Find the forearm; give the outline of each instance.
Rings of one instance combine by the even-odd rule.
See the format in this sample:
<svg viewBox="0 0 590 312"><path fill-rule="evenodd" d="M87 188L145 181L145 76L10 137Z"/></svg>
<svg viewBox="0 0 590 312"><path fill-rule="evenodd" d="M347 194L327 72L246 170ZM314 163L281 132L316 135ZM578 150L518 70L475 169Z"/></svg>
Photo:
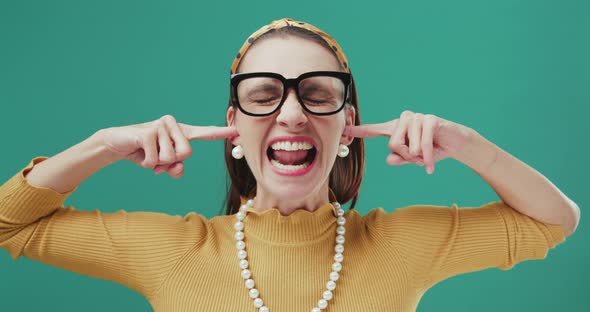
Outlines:
<svg viewBox="0 0 590 312"><path fill-rule="evenodd" d="M579 220L580 211L577 205L557 188L551 181L534 169L489 141L473 130L470 141L454 158L471 168L489 184L506 204L522 213L542 222L550 224L559 224L564 228L566 237L570 235L575 229Z"/></svg>
<svg viewBox="0 0 590 312"><path fill-rule="evenodd" d="M112 163L118 161L114 157L105 147L99 137L100 130L87 139L51 157L36 165L26 176L28 182L34 186L50 188L61 193L65 193L73 189L99 170Z"/></svg>

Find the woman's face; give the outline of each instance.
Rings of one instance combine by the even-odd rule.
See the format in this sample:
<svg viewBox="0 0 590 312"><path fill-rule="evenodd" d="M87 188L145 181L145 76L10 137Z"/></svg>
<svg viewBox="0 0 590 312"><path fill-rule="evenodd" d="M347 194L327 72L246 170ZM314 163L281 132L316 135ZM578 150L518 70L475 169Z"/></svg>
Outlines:
<svg viewBox="0 0 590 312"><path fill-rule="evenodd" d="M328 178L338 152L339 144L350 145L352 137L342 136L345 125L353 125L355 109L344 109L333 115L319 116L308 113L300 104L293 88L291 88L282 107L271 116L257 117L245 115L240 110L229 107L227 114L227 122L236 126L239 136L232 139L232 144L242 146L247 163L257 181L258 192L264 191L266 195L286 201L296 201L315 196L325 190L327 196ZM281 74L286 78L295 78L303 73L313 71L343 71L333 53L316 42L293 36L286 38L269 38L261 40L249 49L243 58L238 69L239 73L256 72L272 72ZM315 154L313 161L304 163L296 169L295 165L302 163L301 158L309 153L304 145L296 146L305 150L288 151L284 149L294 149L282 143L274 144L278 138L280 143L288 141L302 143L306 142L314 144ZM286 167L275 164L279 158L281 163L292 164Z"/></svg>

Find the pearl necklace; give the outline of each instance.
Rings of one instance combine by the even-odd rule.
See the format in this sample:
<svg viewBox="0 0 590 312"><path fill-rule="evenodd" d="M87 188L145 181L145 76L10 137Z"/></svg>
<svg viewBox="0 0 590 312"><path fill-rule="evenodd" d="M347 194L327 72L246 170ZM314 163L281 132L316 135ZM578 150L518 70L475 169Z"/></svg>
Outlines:
<svg viewBox="0 0 590 312"><path fill-rule="evenodd" d="M236 246L238 250L237 254L239 259L239 265L242 270L241 274L245 282L245 286L249 291L249 295L253 300L254 306L259 309L258 312L269 312L269 308L263 305L263 301L259 296L259 290L253 287L255 284L251 272L248 268L249 263L247 259L246 244L244 240L245 236L243 231L244 227L243 221L248 211L246 209L251 207L256 199L256 197L252 198L239 208L241 209L236 214L237 221L234 225L236 232L234 236L237 241ZM346 221L344 217L344 211L338 202L332 203L336 209L337 213L336 243L335 249L334 262L332 266L332 271L329 275L329 280L326 284L327 290L323 292L323 298L318 301L317 306L310 311L314 312L319 312L327 308L328 303L333 297L332 291L335 289L339 274L342 268L343 254L345 237L344 239L345 230L344 225Z"/></svg>

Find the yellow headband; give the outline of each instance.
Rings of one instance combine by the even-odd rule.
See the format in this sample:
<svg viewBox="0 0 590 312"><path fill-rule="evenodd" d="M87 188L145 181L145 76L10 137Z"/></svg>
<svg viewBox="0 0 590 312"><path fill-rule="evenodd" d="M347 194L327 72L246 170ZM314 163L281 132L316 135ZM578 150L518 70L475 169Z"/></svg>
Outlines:
<svg viewBox="0 0 590 312"><path fill-rule="evenodd" d="M234 59L231 68L230 74L234 74L238 67L242 57L253 43L258 38L265 33L273 29L278 29L290 26L303 28L319 35L332 49L336 54L340 62L347 73L350 73L348 61L341 48L334 38L318 28L310 24L299 21L295 21L290 18L282 18L262 27L251 35L242 46Z"/></svg>

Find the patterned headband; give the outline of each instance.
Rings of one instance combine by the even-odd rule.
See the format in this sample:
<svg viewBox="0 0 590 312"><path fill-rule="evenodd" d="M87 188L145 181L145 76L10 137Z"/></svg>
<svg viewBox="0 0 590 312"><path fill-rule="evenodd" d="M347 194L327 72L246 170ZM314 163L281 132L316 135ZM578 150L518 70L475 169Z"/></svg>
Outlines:
<svg viewBox="0 0 590 312"><path fill-rule="evenodd" d="M251 35L241 47L234 60L231 67L230 75L235 73L238 67L242 57L253 43L258 38L265 33L273 29L278 29L290 26L302 28L317 34L329 45L336 54L340 62L347 73L350 73L347 59L337 41L326 33L313 25L299 21L295 21L290 18L282 18L262 27Z"/></svg>

